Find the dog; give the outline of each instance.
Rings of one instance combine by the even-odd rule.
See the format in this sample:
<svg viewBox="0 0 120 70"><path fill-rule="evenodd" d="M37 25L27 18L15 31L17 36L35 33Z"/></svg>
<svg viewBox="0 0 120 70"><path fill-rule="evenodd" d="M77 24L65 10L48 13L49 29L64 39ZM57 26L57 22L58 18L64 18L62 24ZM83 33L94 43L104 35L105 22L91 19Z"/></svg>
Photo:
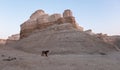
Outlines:
<svg viewBox="0 0 120 70"><path fill-rule="evenodd" d="M42 51L41 57L42 56L44 56L48 57L49 50L45 50L47 51Z"/></svg>

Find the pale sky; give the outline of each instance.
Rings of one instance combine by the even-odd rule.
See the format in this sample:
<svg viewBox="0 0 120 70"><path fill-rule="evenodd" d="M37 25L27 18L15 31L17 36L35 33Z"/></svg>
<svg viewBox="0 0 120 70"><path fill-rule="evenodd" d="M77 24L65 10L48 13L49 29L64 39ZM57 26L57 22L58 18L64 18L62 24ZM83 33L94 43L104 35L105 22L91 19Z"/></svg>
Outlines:
<svg viewBox="0 0 120 70"><path fill-rule="evenodd" d="M80 26L84 27L85 30L90 29L92 29L94 33L99 33L101 32L106 34L106 33L110 35L120 35L120 4L120 0L0 0L0 38L6 38L11 35L14 34L19 33L20 29L20 25L29 18L30 15L34 12L39 9L43 9L46 13L51 14L56 13L60 13L62 14L65 9L71 9L73 13L76 18L76 20L79 24Z"/></svg>

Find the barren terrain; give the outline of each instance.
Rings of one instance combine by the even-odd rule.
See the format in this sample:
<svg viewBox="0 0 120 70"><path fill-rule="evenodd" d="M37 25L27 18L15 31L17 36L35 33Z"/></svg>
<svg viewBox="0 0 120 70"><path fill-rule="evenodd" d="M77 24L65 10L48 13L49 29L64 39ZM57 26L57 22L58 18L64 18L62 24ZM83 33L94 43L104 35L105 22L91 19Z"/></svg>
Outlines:
<svg viewBox="0 0 120 70"><path fill-rule="evenodd" d="M107 55L80 55L76 54L75 56L75 54L63 55L55 55L49 54L49 56L48 57L44 57L38 54L27 53L25 52L20 51L10 48L4 46L4 48L1 47L0 50L0 70L120 70L120 52L113 52ZM8 59L9 57L12 58L16 57L15 58L17 59L9 61L5 61L4 59Z"/></svg>

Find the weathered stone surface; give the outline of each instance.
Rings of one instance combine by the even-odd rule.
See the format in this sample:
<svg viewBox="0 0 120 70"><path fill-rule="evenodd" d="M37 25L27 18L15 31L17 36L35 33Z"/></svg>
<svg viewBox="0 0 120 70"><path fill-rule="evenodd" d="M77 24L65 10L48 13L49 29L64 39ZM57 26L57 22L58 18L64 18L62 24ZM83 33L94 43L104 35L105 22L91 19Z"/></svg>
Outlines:
<svg viewBox="0 0 120 70"><path fill-rule="evenodd" d="M56 22L57 24L61 24L65 23L65 19L63 18L59 18Z"/></svg>
<svg viewBox="0 0 120 70"><path fill-rule="evenodd" d="M53 22L59 20L57 19L61 18L61 14L54 14L50 16L49 16L48 20L50 21L48 22Z"/></svg>
<svg viewBox="0 0 120 70"><path fill-rule="evenodd" d="M46 13L42 10L37 10L37 11L33 13L30 17L30 19L35 19L40 16L45 14Z"/></svg>
<svg viewBox="0 0 120 70"><path fill-rule="evenodd" d="M65 10L63 14L63 18L61 15L62 14L55 14L48 16L50 15L46 14L43 10L37 10L36 12L31 15L29 20L28 20L22 24L21 24L20 39L27 37L33 32L37 30L41 30L49 27L53 25L57 25L69 23L70 27L72 25L73 28L78 29L81 31L83 31L83 28L77 25L77 24L74 17L72 16L72 12L69 10Z"/></svg>
<svg viewBox="0 0 120 70"><path fill-rule="evenodd" d="M72 15L72 11L68 9L64 11L63 16L64 17L71 17Z"/></svg>
<svg viewBox="0 0 120 70"><path fill-rule="evenodd" d="M84 32L91 35L95 35L92 31L91 29L87 30Z"/></svg>
<svg viewBox="0 0 120 70"><path fill-rule="evenodd" d="M22 37L26 37L33 31L37 28L37 23L36 19L30 19L28 20L21 25L20 38Z"/></svg>
<svg viewBox="0 0 120 70"><path fill-rule="evenodd" d="M39 16L36 21L38 23L36 24L41 24L49 22L48 17L49 19L49 15L48 14L44 14L44 15Z"/></svg>
<svg viewBox="0 0 120 70"><path fill-rule="evenodd" d="M19 34L15 34L10 36L7 38L10 40L19 40L20 36Z"/></svg>
<svg viewBox="0 0 120 70"><path fill-rule="evenodd" d="M29 29L33 29L37 27L37 21L32 19L30 19L28 20L21 25L21 30Z"/></svg>
<svg viewBox="0 0 120 70"><path fill-rule="evenodd" d="M8 39L7 39L5 44L11 44L19 40L20 38L20 34L15 34L10 36L9 35Z"/></svg>

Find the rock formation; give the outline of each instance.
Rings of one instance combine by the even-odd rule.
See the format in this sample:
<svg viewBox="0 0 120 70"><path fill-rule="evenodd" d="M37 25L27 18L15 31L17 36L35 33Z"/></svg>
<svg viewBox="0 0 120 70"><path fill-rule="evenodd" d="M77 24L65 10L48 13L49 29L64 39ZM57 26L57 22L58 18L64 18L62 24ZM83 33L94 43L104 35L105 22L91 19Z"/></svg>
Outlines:
<svg viewBox="0 0 120 70"><path fill-rule="evenodd" d="M19 34L14 34L10 36L9 35L8 40L19 40L20 36Z"/></svg>
<svg viewBox="0 0 120 70"><path fill-rule="evenodd" d="M37 30L42 30L51 26L56 25L66 24L66 28L68 25L68 29L69 29L71 25L71 28L80 29L78 30L83 31L83 28L77 25L76 21L73 15L72 14L71 10L68 9L63 12L63 16L60 16L62 15L57 13L55 14L50 15L46 14L43 10L38 10L30 16L30 19L29 19L21 25L20 38L21 39L29 36L30 34L31 36L31 33ZM64 28L60 28L63 29L64 31ZM58 29L59 31L59 28Z"/></svg>
<svg viewBox="0 0 120 70"><path fill-rule="evenodd" d="M47 14L42 10L37 10L36 12L32 14L28 20L21 25L20 38L20 40L16 42L11 46L13 47L20 50L27 52L36 53L40 54L43 50L49 50L51 51L50 54L85 54L106 54L112 51L116 51L116 47L114 45L107 42L106 41L106 37L109 37L105 34L94 34L92 31L92 30L83 31L83 28L78 25L75 19L75 18L70 10L65 10L62 15L57 13L51 15ZM117 42L119 42L118 40Z"/></svg>
<svg viewBox="0 0 120 70"><path fill-rule="evenodd" d="M14 34L10 36L9 36L7 40L6 39L6 44L10 44L15 42L19 40L20 38L20 34Z"/></svg>
<svg viewBox="0 0 120 70"><path fill-rule="evenodd" d="M86 33L91 35L95 35L95 32L94 34L90 28L89 30L83 31Z"/></svg>

